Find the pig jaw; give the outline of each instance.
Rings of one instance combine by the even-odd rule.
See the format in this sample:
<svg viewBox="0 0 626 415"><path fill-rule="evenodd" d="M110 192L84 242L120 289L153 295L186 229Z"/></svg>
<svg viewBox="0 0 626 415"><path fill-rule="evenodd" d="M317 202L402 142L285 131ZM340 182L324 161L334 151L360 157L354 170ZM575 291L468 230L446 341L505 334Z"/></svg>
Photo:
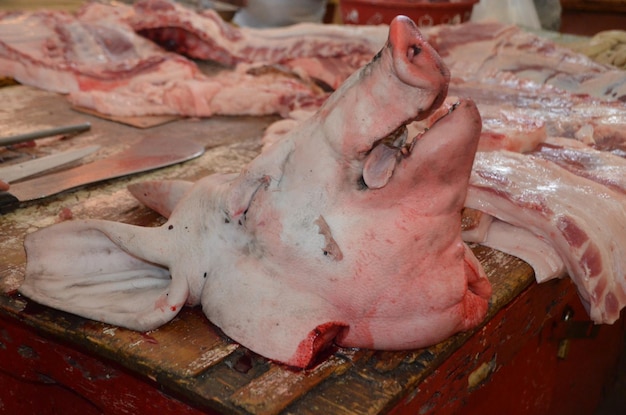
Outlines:
<svg viewBox="0 0 626 415"><path fill-rule="evenodd" d="M461 101L416 141L412 151L402 157L386 186L376 189L358 187L356 175L363 161L349 165L333 156L333 150L311 139L293 147L284 165L284 175L255 192L245 214L244 227L260 254L253 274L242 274L237 292L243 299L247 286L266 287L276 284L264 297L273 299L270 306L249 307L250 314L263 317L255 321L262 330L249 326L237 333L227 329L241 324L242 315L227 317L218 302L224 298L214 279L207 282L206 295L207 315L235 339L246 345L253 345L257 335L269 339L273 323L292 327L276 337L274 345L267 350L256 348L257 352L292 365L306 366L320 349L333 339L342 346L388 349L406 349L430 345L459 331L476 326L485 315L491 291L483 270L460 237L460 215L472 161L480 131L480 117L472 101ZM292 345L278 353L276 343ZM251 283L250 278L260 278L263 282ZM237 275L240 268L227 274ZM250 296L259 295L257 288ZM280 298L272 297L281 290Z"/></svg>
<svg viewBox="0 0 626 415"><path fill-rule="evenodd" d="M460 101L426 133L418 139L411 152L402 158L387 184L382 188L347 191L340 195L337 211L350 212L350 217L341 217L335 212L324 213L338 245L345 254L344 261L353 264L343 289L329 290L329 296L347 294L357 312L338 342L343 345L389 349L422 347L444 339L455 332L473 327L484 318L492 289L481 266L460 237L461 210L465 199L467 184L480 132L480 116L472 101ZM347 301L337 298L336 302Z"/></svg>
<svg viewBox="0 0 626 415"><path fill-rule="evenodd" d="M372 187L362 180L368 159L387 136L408 121L427 117L441 102L446 93L448 74L435 53L425 43L416 57L415 47L422 39L405 33L412 27L401 20L391 24L398 31L375 61L348 80L316 115L251 163L233 188L238 189L250 178L257 178L247 204L236 211L246 211L244 226L261 253L252 273L242 272L237 292L243 297L247 286L276 287L266 293L267 303L249 309L249 315L228 315L218 303L224 301L216 280L209 280L203 294L206 314L230 335L245 345L252 345L259 336L269 340L272 331L276 337L255 351L289 364L305 366L334 334L339 345L395 349L428 346L481 321L486 311L491 289L482 269L460 238L460 213L480 130L480 117L472 101L460 101L405 153L399 146L393 154L391 174ZM263 279L263 283L251 284L250 277ZM242 328L241 320L256 322ZM240 268L228 274L236 275Z"/></svg>

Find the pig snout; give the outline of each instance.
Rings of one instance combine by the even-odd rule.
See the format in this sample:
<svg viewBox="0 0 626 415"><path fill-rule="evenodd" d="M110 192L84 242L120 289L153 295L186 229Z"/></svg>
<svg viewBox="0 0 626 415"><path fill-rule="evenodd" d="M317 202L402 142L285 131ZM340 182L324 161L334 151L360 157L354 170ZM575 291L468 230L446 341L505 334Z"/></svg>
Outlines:
<svg viewBox="0 0 626 415"><path fill-rule="evenodd" d="M321 125L325 139L337 156L353 166L363 161L378 144L384 143L402 147L403 141L396 138L403 136L404 125L413 121L425 119L442 104L447 94L450 73L437 53L425 40L414 23L408 17L400 16L391 21L388 43L371 62L352 76L328 99L310 123ZM383 159L385 163L372 165L376 170L371 176L370 187L384 186L386 176L393 167L392 152L377 151L376 157Z"/></svg>
<svg viewBox="0 0 626 415"><path fill-rule="evenodd" d="M409 85L429 92L434 95L434 100L417 115L419 119L426 117L430 112L440 106L443 102L447 93L448 84L450 79L450 73L435 50L425 40L415 24L411 19L405 16L397 16L390 25L389 44L392 50L393 67L399 79Z"/></svg>

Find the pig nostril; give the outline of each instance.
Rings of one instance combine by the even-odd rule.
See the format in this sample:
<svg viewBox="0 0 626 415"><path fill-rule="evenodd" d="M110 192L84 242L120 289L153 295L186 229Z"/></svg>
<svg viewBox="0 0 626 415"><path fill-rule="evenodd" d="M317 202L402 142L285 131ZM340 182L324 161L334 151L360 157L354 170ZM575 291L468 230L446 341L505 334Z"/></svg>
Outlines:
<svg viewBox="0 0 626 415"><path fill-rule="evenodd" d="M407 56L410 62L415 56L417 56L421 53L422 49L418 46L417 45L413 45L409 47L408 51Z"/></svg>

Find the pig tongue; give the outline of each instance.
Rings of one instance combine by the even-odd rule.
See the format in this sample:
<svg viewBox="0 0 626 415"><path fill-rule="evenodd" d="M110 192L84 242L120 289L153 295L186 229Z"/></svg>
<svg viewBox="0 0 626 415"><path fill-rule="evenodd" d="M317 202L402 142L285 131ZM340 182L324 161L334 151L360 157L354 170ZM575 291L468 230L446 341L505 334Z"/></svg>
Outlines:
<svg viewBox="0 0 626 415"><path fill-rule="evenodd" d="M403 157L408 157L410 154L416 141L427 131L433 127L436 122L442 119L454 111L459 104L458 98L452 98L432 112L430 116L422 126L424 130L416 135L413 139L407 141L407 127L403 126L398 129L388 137L373 147L364 162L363 169L363 180L367 187L371 189L379 189L387 185L392 176L397 165Z"/></svg>
<svg viewBox="0 0 626 415"><path fill-rule="evenodd" d="M374 146L364 163L363 170L363 180L369 189L376 189L384 187L388 182L392 175L396 165L405 152L409 150L404 147L406 141L407 133L406 127L402 126L388 137L382 140L379 144Z"/></svg>
<svg viewBox="0 0 626 415"><path fill-rule="evenodd" d="M363 179L368 188L373 189L383 188L388 182L392 175L397 163L399 153L398 149L390 147L386 145L377 145L372 151L366 160L364 166L363 175Z"/></svg>

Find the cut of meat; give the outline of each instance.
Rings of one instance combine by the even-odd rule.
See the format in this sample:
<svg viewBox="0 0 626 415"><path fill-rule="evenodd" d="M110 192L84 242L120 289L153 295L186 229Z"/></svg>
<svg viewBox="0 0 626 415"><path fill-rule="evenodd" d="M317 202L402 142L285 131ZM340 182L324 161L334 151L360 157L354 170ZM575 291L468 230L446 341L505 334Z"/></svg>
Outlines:
<svg viewBox="0 0 626 415"><path fill-rule="evenodd" d="M626 104L616 101L608 101L584 95L577 95L549 86L541 85L504 74L479 81L454 78L450 85L450 93L459 96L472 98L477 104L483 118L486 134L494 129L504 135L512 142L518 142L515 146L504 148L512 150L528 151L548 136L576 138L601 150L610 151L620 155L626 155ZM621 75L626 79L626 72Z"/></svg>
<svg viewBox="0 0 626 415"><path fill-rule="evenodd" d="M356 69L370 60L384 45L387 37L388 27L384 25L378 27L374 26L323 25L310 23L303 23L285 27L268 29L239 28L224 22L220 16L211 9L198 13L172 2L165 0L142 0L134 3L134 13L129 13L124 16L125 20L136 32L140 33L166 48L194 58L214 61L230 66L240 63L280 63L299 58L329 58L346 57L345 63ZM92 13L87 9L83 13L84 19ZM93 16L98 19L99 12Z"/></svg>
<svg viewBox="0 0 626 415"><path fill-rule="evenodd" d="M0 73L11 76L23 83L57 92L68 93L72 103L107 114L125 116L159 114L176 114L190 116L210 116L215 114L256 115L279 113L283 115L296 108L319 107L328 95L315 85L283 72L256 70L252 72L243 66L234 71L224 71L210 77L201 73L195 63L179 55L165 51L153 43L139 36L123 23L117 14L102 15L102 19L82 21L64 12L25 12L0 15ZM117 10L109 7L106 11Z"/></svg>
<svg viewBox="0 0 626 415"><path fill-rule="evenodd" d="M537 147L532 154L538 157L554 162L567 170L579 176L584 177L606 186L617 192L626 195L626 159L615 155L609 152L601 151L596 150L575 140L564 138L552 137L546 142Z"/></svg>
<svg viewBox="0 0 626 415"><path fill-rule="evenodd" d="M522 112L513 113L490 111L492 112L481 114L483 123L483 127L479 144L479 151L506 150L524 153L533 149L538 145L546 140L547 137L545 125L541 120L529 117Z"/></svg>
<svg viewBox="0 0 626 415"><path fill-rule="evenodd" d="M469 23L454 26L448 25L434 26L425 30L425 36L440 54L455 76L468 80L477 80L487 78L495 74L510 73L521 79L529 80L541 85L550 85L577 94L585 94L603 99L611 100L626 101L626 78L622 70L595 62L585 56L514 26L508 26L492 22L487 23Z"/></svg>
<svg viewBox="0 0 626 415"><path fill-rule="evenodd" d="M487 228L483 239L479 243L517 257L525 261L533 268L536 281L540 283L556 278L560 278L566 275L566 271L565 266L560 256L554 248L550 241L546 241L524 228L515 226L499 220L493 219Z"/></svg>
<svg viewBox="0 0 626 415"><path fill-rule="evenodd" d="M387 26L361 26L325 25L305 23L285 27L268 29L241 28L230 25L211 9L197 12L167 0L144 0L134 3L133 7L117 3L111 4L90 3L81 9L78 17L83 21L100 21L103 15L131 27L137 32L167 49L195 59L210 60L226 66L234 66L238 64L279 64L300 74L320 81L332 89L336 89L350 74L371 60L384 44L388 30Z"/></svg>
<svg viewBox="0 0 626 415"><path fill-rule="evenodd" d="M132 81L136 77L148 73L169 76L173 73L180 77L191 78L198 72L195 64L177 55L164 52L160 47L138 36L123 26L109 24L104 21L98 24L80 22L71 15L63 12L45 12L17 12L0 15L0 73L13 77L20 82L48 90L64 93L90 89L109 90ZM163 64L169 67L166 71L162 69ZM165 80L157 77L156 82Z"/></svg>
<svg viewBox="0 0 626 415"><path fill-rule="evenodd" d="M328 95L315 86L304 82L294 77L285 76L279 73L267 72L261 75L252 75L244 71L236 71L223 71L209 77L200 74L192 78L167 78L160 82L155 82L155 74L147 74L143 77L135 77L132 82L112 90L87 90L70 93L69 99L75 105L93 109L104 114L127 116L138 116L154 114L168 114L203 117L209 117L217 114L224 115L255 115L278 114L285 115L292 110L312 107L317 109Z"/></svg>
<svg viewBox="0 0 626 415"><path fill-rule="evenodd" d="M515 226L497 219L490 215L478 210L466 207L463 211L462 226L462 237L464 241L484 245L517 257L525 261L533 268L536 281L540 283L555 278L563 277L566 271L563 262L550 241L546 241L524 228Z"/></svg>
<svg viewBox="0 0 626 415"><path fill-rule="evenodd" d="M507 223L527 230L536 236L550 243L562 259L570 276L577 286L582 300L589 308L591 318L598 323L612 323L619 318L621 309L626 305L626 279L624 273L626 269L626 199L623 193L612 191L607 187L569 172L552 162L533 156L510 152L478 152L475 161L465 206L483 211Z"/></svg>

